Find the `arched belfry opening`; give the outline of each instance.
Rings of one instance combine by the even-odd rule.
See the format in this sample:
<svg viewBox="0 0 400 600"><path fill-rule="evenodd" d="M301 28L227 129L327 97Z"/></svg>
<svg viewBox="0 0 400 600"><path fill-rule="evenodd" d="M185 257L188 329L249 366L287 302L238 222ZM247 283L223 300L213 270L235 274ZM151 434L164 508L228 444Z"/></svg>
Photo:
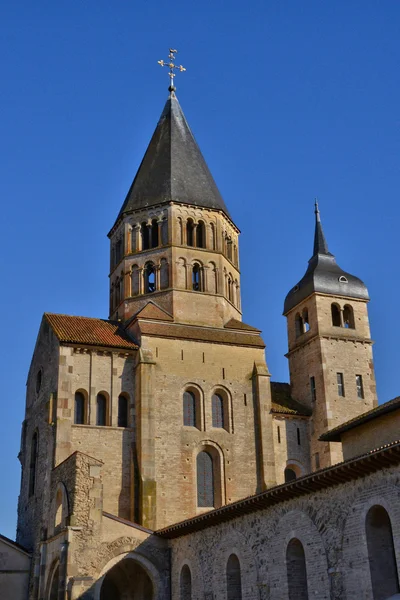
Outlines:
<svg viewBox="0 0 400 600"><path fill-rule="evenodd" d="M383 506L376 505L371 508L367 514L365 524L368 553L368 557L373 595L373 600L384 600L391 597L400 592L398 573L393 537L392 527L389 515Z"/></svg>
<svg viewBox="0 0 400 600"><path fill-rule="evenodd" d="M147 571L137 562L130 558L125 558L119 562L107 572L101 585L99 600L155 600L154 585Z"/></svg>

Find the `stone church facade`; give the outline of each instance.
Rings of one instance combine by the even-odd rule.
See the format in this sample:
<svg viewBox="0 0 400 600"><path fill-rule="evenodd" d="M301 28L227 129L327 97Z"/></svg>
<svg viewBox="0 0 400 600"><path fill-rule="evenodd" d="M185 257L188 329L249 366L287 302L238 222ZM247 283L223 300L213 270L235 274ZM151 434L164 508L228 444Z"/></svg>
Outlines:
<svg viewBox="0 0 400 600"><path fill-rule="evenodd" d="M0 585L4 600L231 600L331 598L384 599L399 591L397 563L400 559L399 478L400 447L396 435L400 409L395 401L378 408L367 306L368 290L361 280L341 269L328 249L317 205L313 253L304 276L289 292L283 305L287 322L290 383L271 382L260 330L241 321L239 234L186 121L175 94L172 90L132 185L110 232L110 319L44 314L27 379L26 413L22 428L20 459L22 474L18 511L17 543L14 550L30 558L29 579L17 590L0 566Z"/></svg>

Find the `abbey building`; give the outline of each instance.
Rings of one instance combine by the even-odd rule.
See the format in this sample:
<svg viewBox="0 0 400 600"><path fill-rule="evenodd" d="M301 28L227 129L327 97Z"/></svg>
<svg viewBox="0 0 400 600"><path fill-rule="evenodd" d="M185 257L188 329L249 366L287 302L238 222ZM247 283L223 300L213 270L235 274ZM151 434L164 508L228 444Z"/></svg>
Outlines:
<svg viewBox="0 0 400 600"><path fill-rule="evenodd" d="M20 459L22 474L18 511L17 543L0 537L9 565L22 564L18 578L0 574L0 597L5 600L304 600L308 598L385 599L399 591L397 563L400 558L399 479L400 445L397 441L400 407L398 399L377 407L366 285L360 279L340 269L328 247L316 205L313 253L303 278L290 290L283 304L287 322L290 383L271 382L260 330L242 321L239 230L233 222L172 90L134 180L110 232L109 319L45 313L43 317L27 381L26 413L22 428Z"/></svg>

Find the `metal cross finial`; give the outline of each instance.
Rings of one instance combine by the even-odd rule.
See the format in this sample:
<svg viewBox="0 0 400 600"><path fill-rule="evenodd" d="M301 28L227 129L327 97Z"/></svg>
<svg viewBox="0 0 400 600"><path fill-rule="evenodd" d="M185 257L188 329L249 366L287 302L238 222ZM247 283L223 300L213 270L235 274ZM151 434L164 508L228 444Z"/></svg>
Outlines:
<svg viewBox="0 0 400 600"><path fill-rule="evenodd" d="M169 67L170 86L168 88L171 93L172 94L176 89L174 85L174 79L175 75L174 70L176 69L182 72L187 70L181 65L175 65L174 61L177 50L170 48L168 57L169 61L167 62L163 60L157 61L162 67L166 66Z"/></svg>

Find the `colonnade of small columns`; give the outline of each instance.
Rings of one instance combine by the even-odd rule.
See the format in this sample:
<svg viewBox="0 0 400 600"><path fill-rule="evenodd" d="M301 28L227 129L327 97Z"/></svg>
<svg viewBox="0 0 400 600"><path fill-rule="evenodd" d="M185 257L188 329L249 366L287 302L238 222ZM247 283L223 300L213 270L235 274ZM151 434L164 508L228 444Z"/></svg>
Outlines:
<svg viewBox="0 0 400 600"><path fill-rule="evenodd" d="M144 266L133 265L130 270L120 275L111 286L110 293L111 312L125 299L134 296L156 292L168 288L172 279L171 267L164 257L158 264L147 262ZM184 285L183 289L188 290L207 293L224 294L231 303L240 308L240 287L237 280L234 280L232 274L226 272L226 269L222 275L219 268L213 264L205 265L195 261L191 263L177 261L177 269L184 268Z"/></svg>

